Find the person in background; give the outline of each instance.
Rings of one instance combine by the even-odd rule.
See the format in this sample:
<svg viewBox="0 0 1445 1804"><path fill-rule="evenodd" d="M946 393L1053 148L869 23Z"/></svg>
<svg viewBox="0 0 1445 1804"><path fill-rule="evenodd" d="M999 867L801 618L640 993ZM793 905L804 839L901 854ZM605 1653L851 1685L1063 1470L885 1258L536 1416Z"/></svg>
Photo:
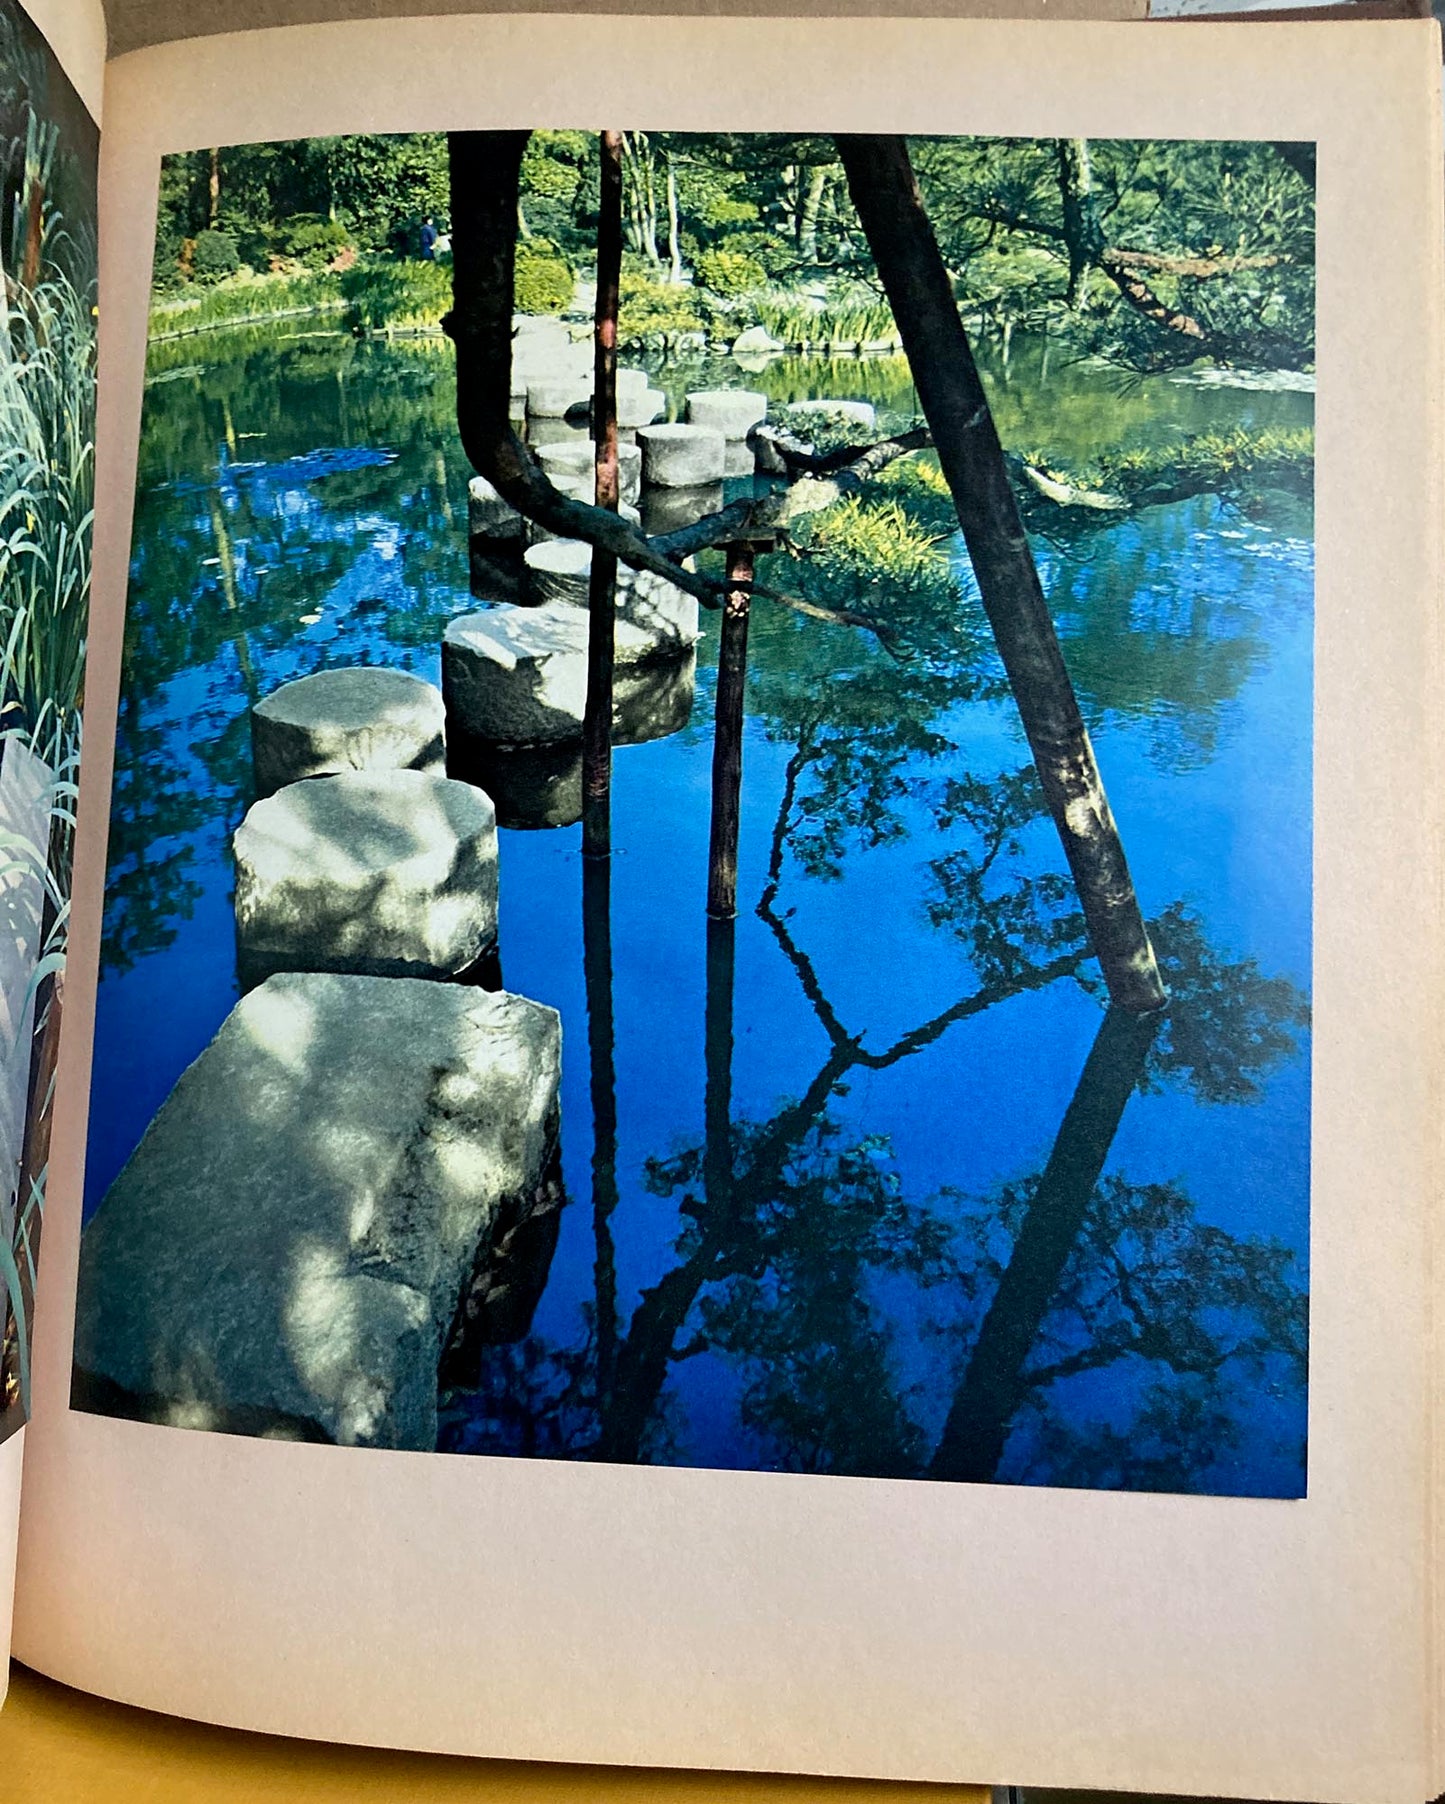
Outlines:
<svg viewBox="0 0 1445 1804"><path fill-rule="evenodd" d="M421 256L423 260L434 261L439 234L432 216L428 215L423 222L420 233Z"/></svg>

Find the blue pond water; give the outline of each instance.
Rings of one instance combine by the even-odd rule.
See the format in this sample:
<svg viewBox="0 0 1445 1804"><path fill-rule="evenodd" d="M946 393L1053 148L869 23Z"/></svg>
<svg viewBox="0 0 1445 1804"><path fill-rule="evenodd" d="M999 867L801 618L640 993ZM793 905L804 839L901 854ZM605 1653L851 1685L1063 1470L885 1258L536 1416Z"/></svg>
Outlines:
<svg viewBox="0 0 1445 1804"><path fill-rule="evenodd" d="M1035 547L1175 1002L1151 1037L1108 1014L959 546L949 580L893 585L833 566L784 572L824 598L887 615L914 654L895 661L868 635L757 604L751 644L738 919L731 935L704 921L715 619L709 618L687 727L616 754L612 870L584 878L577 827L501 834L501 959L506 986L561 1009L565 1031L561 1153L567 1199L555 1241L529 1251L535 1308L521 1337L485 1347L443 1396L443 1447L478 1453L1281 1496L1304 1491L1308 1232L1312 535L1305 502L1262 491L1231 505L1203 496ZM92 1211L172 1086L236 1001L229 838L250 800L247 705L282 681L332 663L387 662L436 679L441 625L468 607L463 463L443 353L254 333L215 339L148 391L122 701L87 1184ZM1158 378L1123 392L1089 369L1043 374L1028 346L990 380L1005 440L1080 453L1219 427L1307 423L1309 397L1194 389ZM748 379L780 395L872 393L892 419L912 411L905 368L793 362Z"/></svg>

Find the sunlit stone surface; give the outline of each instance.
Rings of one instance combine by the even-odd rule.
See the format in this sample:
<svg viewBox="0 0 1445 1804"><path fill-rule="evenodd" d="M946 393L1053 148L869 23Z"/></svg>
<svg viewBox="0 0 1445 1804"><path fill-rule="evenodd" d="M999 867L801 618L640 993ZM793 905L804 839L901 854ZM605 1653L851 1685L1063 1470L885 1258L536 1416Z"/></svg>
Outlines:
<svg viewBox="0 0 1445 1804"><path fill-rule="evenodd" d="M561 493L590 505L593 501L593 484L589 477L563 477L555 480L554 485ZM530 546L559 541L563 536L535 521L527 521L526 544ZM623 502L617 510L621 519L640 527L641 515L639 508ZM530 593L520 599L531 599Z"/></svg>
<svg viewBox="0 0 1445 1804"><path fill-rule="evenodd" d="M586 608L552 600L537 607L500 606L455 618L446 627L442 650L443 687L450 732L494 746L538 746L580 738L584 720L589 620ZM659 661L675 660L691 646L676 633L645 630L620 615L616 622L614 725L623 711L632 674Z"/></svg>
<svg viewBox="0 0 1445 1804"><path fill-rule="evenodd" d="M468 484L468 521L470 538L495 542L510 542L521 538L525 524L523 516L506 502L487 478L477 475Z"/></svg>
<svg viewBox="0 0 1445 1804"><path fill-rule="evenodd" d="M75 1350L87 1382L116 1389L132 1413L185 1425L425 1451L436 1446L437 1367L460 1302L503 1219L527 1211L542 1182L553 1135L560 1065L560 1020L554 1011L515 995L402 979L291 974L274 977L242 1000L176 1086L111 1188L82 1239Z"/></svg>
<svg viewBox="0 0 1445 1804"><path fill-rule="evenodd" d="M638 431L638 441L642 452L644 481L650 485L672 488L690 488L721 482L725 469L725 439L722 433L691 425L674 424L650 426Z"/></svg>
<svg viewBox="0 0 1445 1804"><path fill-rule="evenodd" d="M289 786L250 808L235 836L237 942L246 981L281 969L445 977L468 970L495 943L497 914L497 849L493 805L481 791L439 775L396 771L327 777Z"/></svg>
<svg viewBox="0 0 1445 1804"><path fill-rule="evenodd" d="M549 376L527 382L527 415L547 419L561 419L573 405L586 402L590 397L590 388L582 376Z"/></svg>
<svg viewBox="0 0 1445 1804"><path fill-rule="evenodd" d="M721 433L728 441L744 441L751 428L766 418L768 405L767 397L762 393L740 389L693 391L687 395L688 421L699 427Z"/></svg>
<svg viewBox="0 0 1445 1804"><path fill-rule="evenodd" d="M252 708L251 723L256 794L261 798L296 780L355 770L409 769L441 773L444 768L444 713L437 687L403 671L373 666L352 666L321 671L281 686Z"/></svg>
<svg viewBox="0 0 1445 1804"><path fill-rule="evenodd" d="M619 564L615 600L616 618L649 635L657 652L688 650L698 638L698 606L694 597L674 583L651 572L636 572ZM588 607L593 547L582 541L553 538L539 543L527 551L524 561L534 600L540 604L556 602L584 609Z"/></svg>
<svg viewBox="0 0 1445 1804"><path fill-rule="evenodd" d="M630 431L649 426L666 412L667 400L664 391L644 388L626 394L619 389L617 404L618 425L621 430Z"/></svg>
<svg viewBox="0 0 1445 1804"><path fill-rule="evenodd" d="M589 500L594 488L596 447L590 439L577 443L548 444L540 447L537 454L542 468L552 480L581 477L587 482ZM640 493L642 473L641 452L637 446L623 443L618 448L619 484L620 499L625 503L636 504Z"/></svg>
<svg viewBox="0 0 1445 1804"><path fill-rule="evenodd" d="M582 814L582 749L580 737L537 746L498 746L454 730L448 747L452 775L481 787L495 803L498 827L516 830L543 830L574 825ZM667 737L686 726L692 713L696 680L696 654L690 650L678 656L620 667L615 674L612 742L616 746L636 745Z"/></svg>

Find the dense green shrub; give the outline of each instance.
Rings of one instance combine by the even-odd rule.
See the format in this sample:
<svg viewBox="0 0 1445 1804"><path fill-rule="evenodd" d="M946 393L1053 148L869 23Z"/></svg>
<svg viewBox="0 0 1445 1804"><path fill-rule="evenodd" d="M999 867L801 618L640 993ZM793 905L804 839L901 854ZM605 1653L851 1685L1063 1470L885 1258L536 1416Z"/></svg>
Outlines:
<svg viewBox="0 0 1445 1804"><path fill-rule="evenodd" d="M620 281L618 340L625 345L635 345L704 330L706 322L692 290L684 286L662 283L641 275L624 273Z"/></svg>
<svg viewBox="0 0 1445 1804"><path fill-rule="evenodd" d="M515 311L526 314L553 314L561 312L571 301L575 287L574 271L564 256L550 241L536 238L519 243L516 251L514 301Z"/></svg>
<svg viewBox="0 0 1445 1804"><path fill-rule="evenodd" d="M768 278L765 269L755 258L743 252L724 246L699 252L695 261L695 274L698 284L725 299L736 298L766 286Z"/></svg>
<svg viewBox="0 0 1445 1804"><path fill-rule="evenodd" d="M275 248L281 255L296 258L309 271L315 273L327 268L353 241L346 229L339 221L302 214L285 221L275 236Z"/></svg>
<svg viewBox="0 0 1445 1804"><path fill-rule="evenodd" d="M193 242L192 266L196 280L204 282L215 282L235 273L241 265L236 240L232 234L217 230L207 230L200 233Z"/></svg>

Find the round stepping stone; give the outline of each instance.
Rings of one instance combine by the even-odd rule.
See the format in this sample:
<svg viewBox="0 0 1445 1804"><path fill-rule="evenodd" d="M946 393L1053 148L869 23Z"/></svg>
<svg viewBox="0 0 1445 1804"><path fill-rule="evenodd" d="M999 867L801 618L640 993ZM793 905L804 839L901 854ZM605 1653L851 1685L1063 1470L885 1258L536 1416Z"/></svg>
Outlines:
<svg viewBox="0 0 1445 1804"><path fill-rule="evenodd" d="M449 978L469 969L495 943L497 920L497 847L493 804L482 791L444 777L413 771L367 771L296 783L253 805L234 835L237 939L245 978L277 971L322 971L370 975Z"/></svg>
<svg viewBox="0 0 1445 1804"><path fill-rule="evenodd" d="M535 452L545 445L557 444L578 444L590 442L586 428L570 426L564 418L543 418L529 414L526 423L526 441Z"/></svg>
<svg viewBox="0 0 1445 1804"><path fill-rule="evenodd" d="M591 492L595 483L595 444L590 439L576 443L558 443L541 446L537 452L538 461L546 473L556 484L561 477L585 477ZM619 443L618 451L620 501L635 505L640 495L642 473L642 453L636 445Z"/></svg>
<svg viewBox="0 0 1445 1804"><path fill-rule="evenodd" d="M576 377L563 375L530 380L527 386L527 411L529 416L545 419L562 419L571 407L579 403L585 404L590 399L590 390L585 382Z"/></svg>
<svg viewBox="0 0 1445 1804"><path fill-rule="evenodd" d="M532 607L502 605L455 618L446 627L442 647L442 683L450 729L467 738L505 746L554 744L581 737L585 709L589 620L586 608L555 601ZM615 630L615 670L619 693L633 670L677 656L675 647L619 617Z"/></svg>
<svg viewBox="0 0 1445 1804"><path fill-rule="evenodd" d="M649 485L670 488L693 488L722 481L725 470L726 456L724 435L692 424L651 425L639 431L638 440L642 452L644 481Z"/></svg>
<svg viewBox="0 0 1445 1804"><path fill-rule="evenodd" d="M616 618L651 636L659 652L670 649L681 652L691 648L698 638L698 603L690 593L653 572L636 572L620 564L615 600ZM567 539L552 539L531 548L524 557L532 592L538 604L559 603L587 610L593 548L585 542Z"/></svg>
<svg viewBox="0 0 1445 1804"><path fill-rule="evenodd" d="M651 377L647 371L632 368L618 367L616 374L616 392L620 405L625 398L639 404L642 397L651 390Z"/></svg>
<svg viewBox="0 0 1445 1804"><path fill-rule="evenodd" d="M752 445L745 441L738 442L729 440L726 446L725 477L732 479L752 476L756 473L757 461Z"/></svg>
<svg viewBox="0 0 1445 1804"><path fill-rule="evenodd" d="M804 418L821 415L837 417L870 434L876 429L876 411L871 403L859 400L815 399L790 403L787 411L791 416Z"/></svg>
<svg viewBox="0 0 1445 1804"><path fill-rule="evenodd" d="M648 388L626 393L619 389L617 409L619 430L631 432L649 426L663 417L667 408L667 397L663 391Z"/></svg>
<svg viewBox="0 0 1445 1804"><path fill-rule="evenodd" d="M687 395L688 419L692 424L709 430L721 432L728 441L745 441L751 428L765 419L768 405L767 397L761 393L739 389L693 391Z"/></svg>
<svg viewBox="0 0 1445 1804"><path fill-rule="evenodd" d="M522 537L525 523L523 516L506 502L488 479L479 475L472 478L468 486L468 517L470 538L497 542L510 542Z"/></svg>
<svg viewBox="0 0 1445 1804"><path fill-rule="evenodd" d="M438 689L414 676L391 668L362 666L328 669L283 685L252 708L251 721L255 791L260 799L293 782L355 770L416 770L440 774L444 769L444 710Z"/></svg>

